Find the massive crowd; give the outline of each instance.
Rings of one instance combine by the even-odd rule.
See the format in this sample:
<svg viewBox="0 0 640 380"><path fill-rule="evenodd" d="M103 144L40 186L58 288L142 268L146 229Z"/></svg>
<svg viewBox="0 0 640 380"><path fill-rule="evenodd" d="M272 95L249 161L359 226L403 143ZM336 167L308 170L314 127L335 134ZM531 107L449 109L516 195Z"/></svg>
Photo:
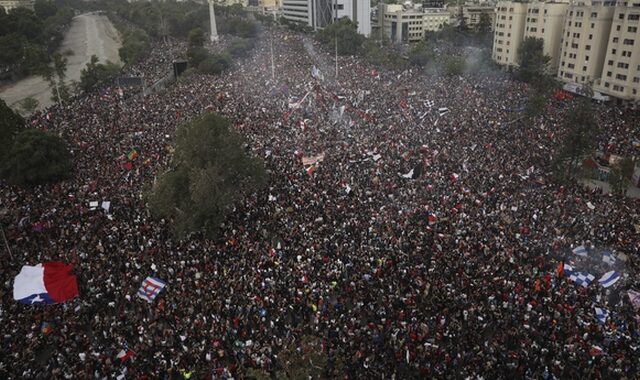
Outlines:
<svg viewBox="0 0 640 380"><path fill-rule="evenodd" d="M292 356L324 358L308 366L325 378L569 379L633 379L640 373L640 335L638 315L626 291L640 288L638 269L640 212L637 201L604 195L584 189L562 187L550 180L550 163L563 138L561 121L574 102L553 102L531 126L512 121L519 117L513 111L526 101L527 87L502 73L446 77L415 70L395 71L372 66L355 57L340 57L337 79L331 56L306 37L278 29L264 34L252 54L221 76L192 75L173 84L167 90L147 97L122 96L111 86L35 116L29 124L61 135L71 146L74 164L73 180L30 189L0 185L1 218L12 254L2 251L0 376L14 379L63 378L242 378L253 372L274 376L295 370ZM224 225L220 241L209 241L196 234L181 242L171 238L169 221L151 219L142 194L172 162L171 135L177 126L208 110L227 116L257 156L263 157L270 174L269 187L238 204ZM22 265L58 260L75 264L80 290L79 299L53 306L27 306L11 300L11 284ZM596 106L601 146L613 153L638 154L632 144L640 136L638 116L609 105ZM612 268L598 256L606 248L614 253L622 280L606 290L595 282L585 288L557 275L556 269L562 260L597 276ZM151 305L135 295L142 280L151 275L166 281L168 286ZM163 60L161 45L138 70L151 74ZM326 154L313 175L305 171L300 157ZM140 154L132 167L125 167L123 157L134 146ZM594 305L610 311L605 325L597 322ZM587 258L572 255L571 248L583 244L591 251ZM123 363L116 356L125 345L136 355ZM90 201L111 201L109 210L89 208ZM41 322L52 323L53 332L42 334ZM317 66L324 80L311 78L312 66ZM270 47L273 42L275 69L272 77Z"/></svg>

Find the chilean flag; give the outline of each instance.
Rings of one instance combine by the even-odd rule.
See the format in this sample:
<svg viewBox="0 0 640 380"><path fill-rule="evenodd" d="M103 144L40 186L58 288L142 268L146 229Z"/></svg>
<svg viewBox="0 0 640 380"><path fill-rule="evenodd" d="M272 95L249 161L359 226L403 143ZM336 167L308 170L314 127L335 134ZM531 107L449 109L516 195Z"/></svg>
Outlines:
<svg viewBox="0 0 640 380"><path fill-rule="evenodd" d="M79 295L76 276L73 273L73 266L60 262L49 262L32 266L24 265L15 279L13 291L13 299L25 304L51 304L63 302L74 298Z"/></svg>

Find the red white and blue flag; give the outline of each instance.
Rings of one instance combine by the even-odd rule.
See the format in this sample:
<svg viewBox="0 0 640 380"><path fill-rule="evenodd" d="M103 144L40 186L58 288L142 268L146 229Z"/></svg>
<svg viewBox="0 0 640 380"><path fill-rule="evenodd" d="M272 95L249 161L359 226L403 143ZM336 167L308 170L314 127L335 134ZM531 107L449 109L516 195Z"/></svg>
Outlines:
<svg viewBox="0 0 640 380"><path fill-rule="evenodd" d="M26 304L51 304L60 303L74 298L79 295L76 276L73 273L73 266L60 262L49 262L32 266L24 265L19 273L16 277L14 283L13 294L14 300Z"/></svg>
<svg viewBox="0 0 640 380"><path fill-rule="evenodd" d="M145 300L150 303L154 300L166 285L164 281L154 277L147 277L143 282L137 294L139 297Z"/></svg>

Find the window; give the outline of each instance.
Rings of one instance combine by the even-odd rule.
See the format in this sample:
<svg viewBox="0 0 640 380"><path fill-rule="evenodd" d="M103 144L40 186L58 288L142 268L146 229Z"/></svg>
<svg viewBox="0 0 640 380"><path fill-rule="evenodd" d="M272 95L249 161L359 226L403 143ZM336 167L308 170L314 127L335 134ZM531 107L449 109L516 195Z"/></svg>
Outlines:
<svg viewBox="0 0 640 380"><path fill-rule="evenodd" d="M590 16L592 18L597 18L597 12L592 12Z"/></svg>
<svg viewBox="0 0 640 380"><path fill-rule="evenodd" d="M587 66L583 66L582 71L587 71Z"/></svg>
<svg viewBox="0 0 640 380"><path fill-rule="evenodd" d="M624 87L623 86L615 85L614 84L613 89L614 91L618 91L620 92L624 91Z"/></svg>
<svg viewBox="0 0 640 380"><path fill-rule="evenodd" d="M621 25L617 25L616 27L616 31L620 31L621 29Z"/></svg>
<svg viewBox="0 0 640 380"><path fill-rule="evenodd" d="M619 42L619 38L618 37L614 37L612 40L613 43L617 43Z"/></svg>
<svg viewBox="0 0 640 380"><path fill-rule="evenodd" d="M617 74L616 77L616 79L621 80L626 80L627 78L627 76L622 74Z"/></svg>
<svg viewBox="0 0 640 380"><path fill-rule="evenodd" d="M570 69L574 69L575 67L575 65L571 63L570 63L566 66Z"/></svg>
<svg viewBox="0 0 640 380"><path fill-rule="evenodd" d="M640 83L640 77L634 77L633 80L634 83Z"/></svg>
<svg viewBox="0 0 640 380"><path fill-rule="evenodd" d="M625 39L623 42L624 45L630 45L630 46L634 45L634 40L632 39Z"/></svg>
<svg viewBox="0 0 640 380"><path fill-rule="evenodd" d="M627 69L628 69L629 65L628 63L619 62L617 66L618 68Z"/></svg>
<svg viewBox="0 0 640 380"><path fill-rule="evenodd" d="M585 62L589 61L589 56L585 56Z"/></svg>
<svg viewBox="0 0 640 380"><path fill-rule="evenodd" d="M620 13L619 15L619 19L622 20L624 20L624 13Z"/></svg>
<svg viewBox="0 0 640 380"><path fill-rule="evenodd" d="M585 47L585 51L586 49L587 51L591 50L591 46L590 45L586 45Z"/></svg>
<svg viewBox="0 0 640 380"><path fill-rule="evenodd" d="M640 20L640 14L631 14L628 16L628 20L636 20L634 21Z"/></svg>
<svg viewBox="0 0 640 380"><path fill-rule="evenodd" d="M610 83L609 82L605 82L605 86L604 84L605 88L609 88L610 87Z"/></svg>
<svg viewBox="0 0 640 380"><path fill-rule="evenodd" d="M592 22L590 26L591 28L592 30L595 26L594 22L593 24Z"/></svg>
<svg viewBox="0 0 640 380"><path fill-rule="evenodd" d="M589 38L587 39L592 40L593 38L593 34L589 34Z"/></svg>
<svg viewBox="0 0 640 380"><path fill-rule="evenodd" d="M617 51L616 49L612 49L612 54L614 54L615 55Z"/></svg>
<svg viewBox="0 0 640 380"><path fill-rule="evenodd" d="M639 28L635 27L629 26L628 28L628 32L631 33L636 33L638 29Z"/></svg>
<svg viewBox="0 0 640 380"><path fill-rule="evenodd" d="M608 63L609 66L613 65L614 61L613 60L609 60Z"/></svg>
<svg viewBox="0 0 640 380"><path fill-rule="evenodd" d="M608 72L607 72L606 76L609 77L613 76L612 75L612 72L610 71Z"/></svg>

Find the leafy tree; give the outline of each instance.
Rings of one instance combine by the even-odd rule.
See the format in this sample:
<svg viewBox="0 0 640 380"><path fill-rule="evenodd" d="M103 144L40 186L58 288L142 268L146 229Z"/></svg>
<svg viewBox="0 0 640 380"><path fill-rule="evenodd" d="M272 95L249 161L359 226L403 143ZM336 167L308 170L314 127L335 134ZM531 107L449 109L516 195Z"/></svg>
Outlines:
<svg viewBox="0 0 640 380"><path fill-rule="evenodd" d="M230 129L229 121L219 116L209 113L190 123L180 126L176 132L176 147L174 161L175 167L161 176L149 196L148 203L151 211L156 217L172 219L176 234L182 237L191 232L202 231L210 238L215 237L222 222L234 203L246 195L262 187L266 182L266 174L262 161L248 154L240 134Z"/></svg>
<svg viewBox="0 0 640 380"><path fill-rule="evenodd" d="M236 57L242 57L247 56L249 52L253 49L254 45L253 40L247 39L241 39L239 40L233 41L230 45L228 49L231 56Z"/></svg>
<svg viewBox="0 0 640 380"><path fill-rule="evenodd" d="M0 162L3 162L5 156L9 151L15 137L24 127L25 122L23 118L9 107L7 105L4 100L0 99L0 148Z"/></svg>
<svg viewBox="0 0 640 380"><path fill-rule="evenodd" d="M188 49L187 54L188 61L190 66L196 68L204 61L210 56L209 52L203 47L196 47Z"/></svg>
<svg viewBox="0 0 640 380"><path fill-rule="evenodd" d="M193 48L202 47L204 46L205 38L204 33L202 29L198 27L191 30L188 35L188 46L190 49Z"/></svg>
<svg viewBox="0 0 640 380"><path fill-rule="evenodd" d="M120 68L118 65L108 61L106 64L100 64L97 56L92 55L90 61L81 72L79 87L85 92L90 91L95 86L100 83L115 77L119 74Z"/></svg>
<svg viewBox="0 0 640 380"><path fill-rule="evenodd" d="M476 31L481 34L489 34L491 31L492 26L491 23L491 19L489 15L490 14L484 13L484 12L480 14L479 20L476 26Z"/></svg>
<svg viewBox="0 0 640 380"><path fill-rule="evenodd" d="M365 40L365 37L357 32L357 22L352 21L345 16L317 33L317 39L328 47L334 48L337 38L337 49L339 55L354 55L359 52Z"/></svg>
<svg viewBox="0 0 640 380"><path fill-rule="evenodd" d="M20 104L20 108L27 114L32 114L38 106L39 104L38 100L32 97L28 97L24 99L23 99Z"/></svg>
<svg viewBox="0 0 640 380"><path fill-rule="evenodd" d="M10 183L17 185L36 185L60 180L68 177L71 170L70 156L65 143L61 138L47 132L37 129L27 129L17 135L11 148L0 169L0 175Z"/></svg>
<svg viewBox="0 0 640 380"><path fill-rule="evenodd" d="M414 45L412 49L410 50L408 55L410 63L416 66L423 67L427 65L433 59L435 54L431 45L431 44L426 41L422 41L419 43Z"/></svg>
<svg viewBox="0 0 640 380"><path fill-rule="evenodd" d="M534 86L542 86L548 83L548 77L547 68L551 58L543 53L543 48L544 40L531 37L526 37L523 41L518 51L518 61L519 65L518 74L519 79L525 82L530 83Z"/></svg>
<svg viewBox="0 0 640 380"><path fill-rule="evenodd" d="M598 127L593 111L587 99L579 102L575 108L569 111L563 123L563 125L567 133L562 145L555 159L555 173L557 178L562 181L569 182L574 180L578 173L578 169L581 163L581 159L595 150Z"/></svg>
<svg viewBox="0 0 640 380"><path fill-rule="evenodd" d="M50 0L36 0L34 4L34 9L35 15L39 18L43 20L55 15L58 10L57 6Z"/></svg>
<svg viewBox="0 0 640 380"><path fill-rule="evenodd" d="M464 8L463 6L459 6L457 17L458 24L457 29L464 33L468 32L469 28L467 24L467 17L464 16Z"/></svg>
<svg viewBox="0 0 640 380"><path fill-rule="evenodd" d="M445 75L450 76L459 75L463 73L465 69L466 65L464 58L455 56L451 56L445 59Z"/></svg>
<svg viewBox="0 0 640 380"><path fill-rule="evenodd" d="M218 74L228 69L231 63L231 57L227 54L212 54L198 64L198 70L203 73L208 74Z"/></svg>
<svg viewBox="0 0 640 380"><path fill-rule="evenodd" d="M611 168L611 172L609 178L609 183L611 187L613 193L617 195L624 195L628 188L631 183L631 178L633 174L635 163L630 157L626 157L615 163Z"/></svg>
<svg viewBox="0 0 640 380"><path fill-rule="evenodd" d="M120 59L127 64L131 65L138 61L139 58L146 52L149 47L149 36L142 30L136 29L138 30L130 30L123 35L122 45L119 50Z"/></svg>

